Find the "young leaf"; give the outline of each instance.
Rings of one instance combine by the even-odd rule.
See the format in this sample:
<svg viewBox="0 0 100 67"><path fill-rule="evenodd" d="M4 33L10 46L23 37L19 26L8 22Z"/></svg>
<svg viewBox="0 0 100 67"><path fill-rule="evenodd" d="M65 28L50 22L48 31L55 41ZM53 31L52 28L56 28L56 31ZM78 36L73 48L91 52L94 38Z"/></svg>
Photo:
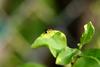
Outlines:
<svg viewBox="0 0 100 67"><path fill-rule="evenodd" d="M83 45L89 42L90 42L90 41L92 38L94 34L95 30L93 25L91 21L87 24L85 25L84 26L84 31L80 39L81 44Z"/></svg>
<svg viewBox="0 0 100 67"><path fill-rule="evenodd" d="M89 57L82 57L80 58L79 58L73 66L74 67L100 67L100 62L99 64L96 60Z"/></svg>
<svg viewBox="0 0 100 67"><path fill-rule="evenodd" d="M56 59L56 64L63 65L65 65L71 62L74 55L75 55L78 50L76 49L72 49L67 47L67 48L61 51L58 55Z"/></svg>
<svg viewBox="0 0 100 67"><path fill-rule="evenodd" d="M36 48L42 46L47 46L50 50L54 57L58 57L57 56L61 50L65 49L66 47L66 37L62 32L55 30L48 30L47 33L44 33L38 37L32 45L33 48Z"/></svg>

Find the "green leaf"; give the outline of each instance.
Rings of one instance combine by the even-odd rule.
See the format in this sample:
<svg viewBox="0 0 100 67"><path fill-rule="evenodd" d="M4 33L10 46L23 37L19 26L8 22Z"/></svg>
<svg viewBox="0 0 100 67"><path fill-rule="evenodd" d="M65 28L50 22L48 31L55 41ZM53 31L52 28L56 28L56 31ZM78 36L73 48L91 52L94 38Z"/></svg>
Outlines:
<svg viewBox="0 0 100 67"><path fill-rule="evenodd" d="M17 67L46 67L44 65L36 63L26 63L24 64L23 64Z"/></svg>
<svg viewBox="0 0 100 67"><path fill-rule="evenodd" d="M78 59L75 64L74 67L86 67L84 66L89 67L100 67L100 49L88 49L84 51L83 51L81 55L81 58Z"/></svg>
<svg viewBox="0 0 100 67"><path fill-rule="evenodd" d="M75 55L78 50L76 49L67 48L63 50L58 54L56 61L56 64L63 65L65 65L71 62L74 55Z"/></svg>
<svg viewBox="0 0 100 67"><path fill-rule="evenodd" d="M94 57L100 61L100 49L88 49L82 52L82 56L90 56Z"/></svg>
<svg viewBox="0 0 100 67"><path fill-rule="evenodd" d="M100 67L100 63L99 63L94 59L93 59L90 57L83 57L79 58L73 66L74 67Z"/></svg>
<svg viewBox="0 0 100 67"><path fill-rule="evenodd" d="M60 52L64 49L66 48L66 37L62 32L55 30L48 30L47 33L44 33L38 37L32 45L33 48L36 48L41 46L45 46L49 48L54 57L58 57L57 56L59 53Z"/></svg>
<svg viewBox="0 0 100 67"><path fill-rule="evenodd" d="M85 25L84 26L84 31L80 39L81 44L83 45L89 42L90 42L90 41L92 38L94 34L95 30L93 25L91 21L87 24Z"/></svg>

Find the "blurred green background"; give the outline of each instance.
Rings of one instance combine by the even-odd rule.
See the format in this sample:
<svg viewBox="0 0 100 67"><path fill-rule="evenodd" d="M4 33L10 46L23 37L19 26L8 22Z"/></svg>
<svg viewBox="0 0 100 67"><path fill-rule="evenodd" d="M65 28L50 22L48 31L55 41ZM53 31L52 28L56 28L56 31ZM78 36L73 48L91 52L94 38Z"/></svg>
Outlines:
<svg viewBox="0 0 100 67"><path fill-rule="evenodd" d="M37 49L33 49L32 50L31 45L34 41L40 34L44 32L48 29L56 29L64 32L66 35L68 39L68 43L69 47L74 48L78 46L76 45L79 41L80 36L83 31L83 25L89 21L91 20L93 23L96 29L95 35L93 39L89 45L84 47L89 48L100 48L100 0L0 0L0 67L18 67L26 63L36 63L43 64L48 67L62 67L60 66L55 65L55 60L48 49L49 48L42 47ZM31 65L30 67L32 67Z"/></svg>

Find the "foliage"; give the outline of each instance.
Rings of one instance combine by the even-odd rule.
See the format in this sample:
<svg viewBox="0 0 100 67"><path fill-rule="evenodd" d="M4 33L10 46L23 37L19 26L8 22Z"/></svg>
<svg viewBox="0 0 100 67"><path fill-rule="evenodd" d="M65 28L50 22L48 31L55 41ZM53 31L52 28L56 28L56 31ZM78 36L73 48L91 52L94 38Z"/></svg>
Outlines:
<svg viewBox="0 0 100 67"><path fill-rule="evenodd" d="M65 35L61 32L57 30L49 30L45 33L44 33L38 37L32 45L32 48L37 48L41 46L45 46L49 48L52 54L56 59L56 64L61 65L65 65L70 63L74 63L72 65L72 67L86 67L84 66L89 67L100 67L100 56L99 58L100 54L99 56L100 52L100 49L88 49L85 51L81 51L82 47L86 44L89 43L93 36L95 31L94 27L91 21L85 25L84 26L84 31L81 37L80 38L80 43L78 43L78 47L80 48L69 48L67 45L67 39Z"/></svg>
<svg viewBox="0 0 100 67"><path fill-rule="evenodd" d="M82 45L86 44L86 43L90 42L90 39L91 41L93 34L94 36L94 28L91 21L89 21L91 22L85 25L84 26L84 31L81 37L80 41Z"/></svg>

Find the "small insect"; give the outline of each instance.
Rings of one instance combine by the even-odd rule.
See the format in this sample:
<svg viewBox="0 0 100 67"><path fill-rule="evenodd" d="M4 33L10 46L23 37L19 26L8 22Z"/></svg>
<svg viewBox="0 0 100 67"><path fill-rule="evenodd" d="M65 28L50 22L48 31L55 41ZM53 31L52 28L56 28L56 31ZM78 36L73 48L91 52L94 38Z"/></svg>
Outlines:
<svg viewBox="0 0 100 67"><path fill-rule="evenodd" d="M44 33L47 33L47 29L46 28Z"/></svg>
<svg viewBox="0 0 100 67"><path fill-rule="evenodd" d="M45 33L49 33L47 32L54 29L45 29Z"/></svg>

